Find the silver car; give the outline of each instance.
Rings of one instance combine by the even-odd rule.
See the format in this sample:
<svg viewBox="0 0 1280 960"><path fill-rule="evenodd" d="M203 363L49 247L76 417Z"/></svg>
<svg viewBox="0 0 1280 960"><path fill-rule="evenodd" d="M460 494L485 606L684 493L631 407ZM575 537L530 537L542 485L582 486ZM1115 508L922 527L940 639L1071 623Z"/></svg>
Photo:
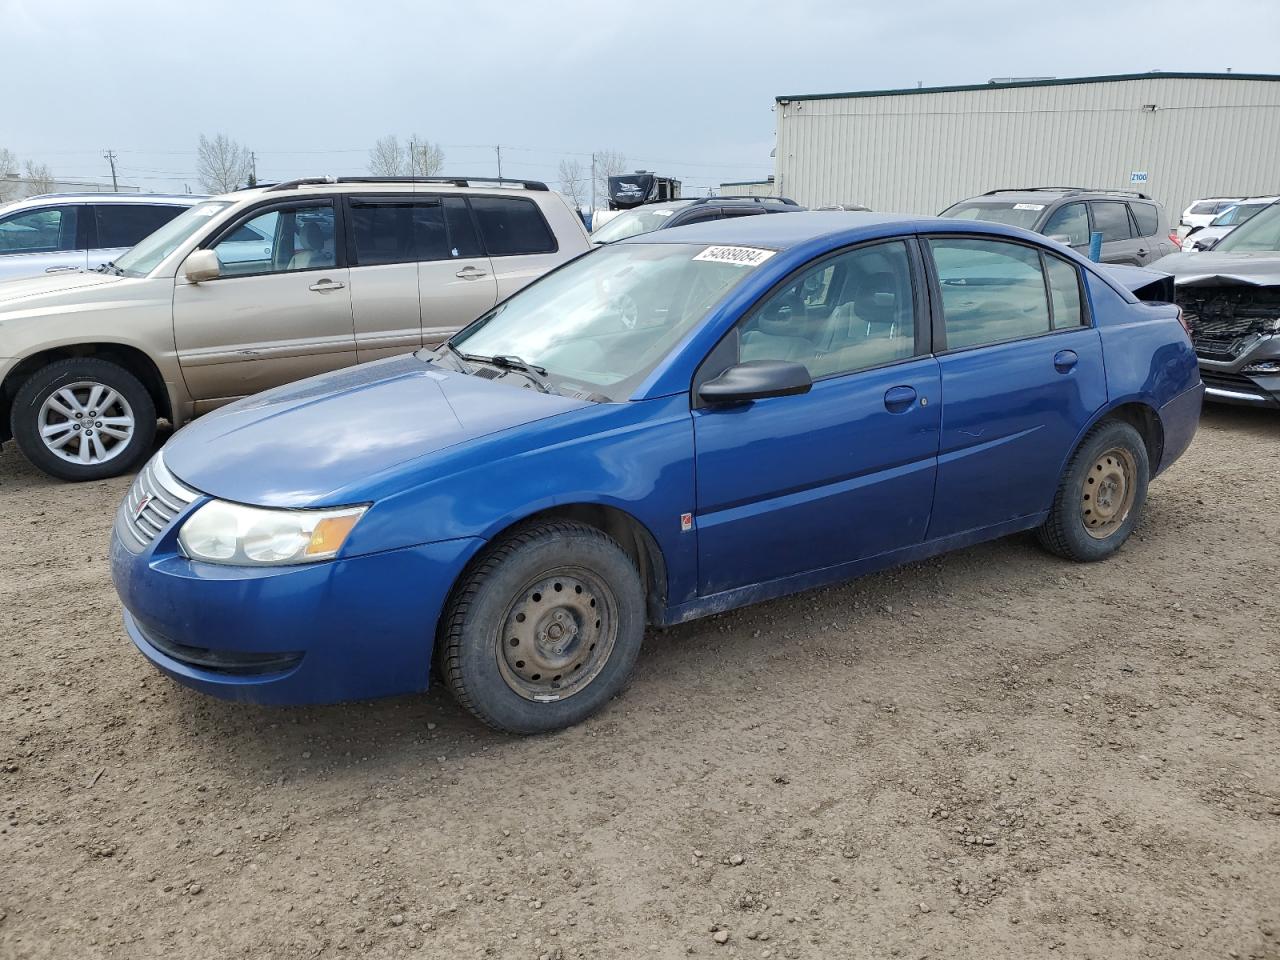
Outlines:
<svg viewBox="0 0 1280 960"><path fill-rule="evenodd" d="M0 281L60 273L96 270L113 260L203 198L189 195L97 194L47 194L0 206Z"/></svg>

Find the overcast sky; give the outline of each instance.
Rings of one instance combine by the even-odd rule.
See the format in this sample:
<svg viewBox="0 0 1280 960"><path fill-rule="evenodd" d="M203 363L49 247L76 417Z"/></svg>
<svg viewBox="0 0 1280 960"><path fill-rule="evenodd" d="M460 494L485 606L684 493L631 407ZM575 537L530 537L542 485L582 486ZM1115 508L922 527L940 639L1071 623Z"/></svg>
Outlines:
<svg viewBox="0 0 1280 960"><path fill-rule="evenodd" d="M630 166L659 170L697 189L726 180L763 179L771 170L776 95L985 82L992 77L1093 75L1157 69L1280 73L1280 3L1275 0L1080 0L1051 4L1026 0L910 0L900 3L823 0L627 0L541 0L533 3L282 0L187 2L0 0L6 84L0 115L0 147L49 166L58 178L110 180L103 150L118 152L121 182L162 190L194 189L197 135L223 132L257 152L259 179L365 172L368 148L384 133L418 134L444 145L447 174L494 174L494 144L502 144L505 174L555 181L558 160L608 148L626 154Z"/></svg>

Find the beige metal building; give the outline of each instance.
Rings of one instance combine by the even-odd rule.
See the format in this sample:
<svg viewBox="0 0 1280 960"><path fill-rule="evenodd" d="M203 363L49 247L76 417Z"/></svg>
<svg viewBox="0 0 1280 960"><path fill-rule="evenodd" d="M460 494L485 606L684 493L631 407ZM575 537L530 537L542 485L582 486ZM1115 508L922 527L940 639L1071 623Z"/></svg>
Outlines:
<svg viewBox="0 0 1280 960"><path fill-rule="evenodd" d="M764 180L722 182L719 186L717 195L726 196L779 197L774 178L770 177Z"/></svg>
<svg viewBox="0 0 1280 960"><path fill-rule="evenodd" d="M1191 200L1205 196L1275 194L1280 186L1280 76L1247 74L1150 73L1064 79L994 82L979 85L776 97L776 190L806 206L859 202L877 210L933 214L962 199L1001 187L1063 185L1140 190L1166 205L1172 224Z"/></svg>

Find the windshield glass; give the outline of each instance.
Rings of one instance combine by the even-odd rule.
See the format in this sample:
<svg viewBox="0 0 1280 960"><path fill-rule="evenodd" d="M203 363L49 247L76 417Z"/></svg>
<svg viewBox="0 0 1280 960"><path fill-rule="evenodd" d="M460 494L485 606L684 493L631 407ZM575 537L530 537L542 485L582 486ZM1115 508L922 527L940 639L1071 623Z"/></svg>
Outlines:
<svg viewBox="0 0 1280 960"><path fill-rule="evenodd" d="M1280 203L1273 203L1233 230L1214 247L1214 252L1239 252L1280 251Z"/></svg>
<svg viewBox="0 0 1280 960"><path fill-rule="evenodd" d="M940 216L950 218L987 221L1011 225L1031 230L1039 219L1046 205L1038 203L986 202L964 201L942 212Z"/></svg>
<svg viewBox="0 0 1280 960"><path fill-rule="evenodd" d="M1268 205L1266 202L1256 204L1239 204L1229 208L1212 221L1212 226L1228 226L1242 224Z"/></svg>
<svg viewBox="0 0 1280 960"><path fill-rule="evenodd" d="M609 243L653 231L660 228L677 211L669 208L659 209L637 208L620 214L603 225L591 235L592 242Z"/></svg>
<svg viewBox="0 0 1280 960"><path fill-rule="evenodd" d="M456 350L471 356L510 356L546 370L548 381L565 394L596 394L613 401L626 400L637 385L708 312L711 308L774 252L757 248L718 247L701 244L655 244L630 243L600 248L525 288L449 341Z"/></svg>
<svg viewBox="0 0 1280 960"><path fill-rule="evenodd" d="M229 206L229 202L202 202L192 207L176 218L146 237L115 261L116 270L124 276L139 277L146 276L160 264L165 258L186 241L197 231L209 223L211 218Z"/></svg>

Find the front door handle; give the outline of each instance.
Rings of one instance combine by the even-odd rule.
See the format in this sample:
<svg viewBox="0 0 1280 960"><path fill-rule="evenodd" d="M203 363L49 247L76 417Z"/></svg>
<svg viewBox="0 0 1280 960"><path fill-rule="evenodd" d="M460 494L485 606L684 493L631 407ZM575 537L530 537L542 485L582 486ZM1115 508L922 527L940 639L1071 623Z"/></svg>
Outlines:
<svg viewBox="0 0 1280 960"><path fill-rule="evenodd" d="M333 281L327 278L324 278L309 286L309 290L321 293L340 290L345 288L345 283L338 281Z"/></svg>
<svg viewBox="0 0 1280 960"><path fill-rule="evenodd" d="M1074 369L1078 362L1078 354L1072 350L1061 350L1056 353L1054 357L1054 365L1056 370L1060 373L1067 373Z"/></svg>
<svg viewBox="0 0 1280 960"><path fill-rule="evenodd" d="M889 388L884 395L884 403L887 410L892 413L904 412L913 405L917 397L917 392L912 386L900 385Z"/></svg>
<svg viewBox="0 0 1280 960"><path fill-rule="evenodd" d="M488 275L487 273L473 266L468 266L456 272L455 276L461 279L470 280L478 279Z"/></svg>
<svg viewBox="0 0 1280 960"><path fill-rule="evenodd" d="M51 274L65 272L76 272L80 270L80 268L75 266L66 265L64 266L55 266L46 268L45 272Z"/></svg>

